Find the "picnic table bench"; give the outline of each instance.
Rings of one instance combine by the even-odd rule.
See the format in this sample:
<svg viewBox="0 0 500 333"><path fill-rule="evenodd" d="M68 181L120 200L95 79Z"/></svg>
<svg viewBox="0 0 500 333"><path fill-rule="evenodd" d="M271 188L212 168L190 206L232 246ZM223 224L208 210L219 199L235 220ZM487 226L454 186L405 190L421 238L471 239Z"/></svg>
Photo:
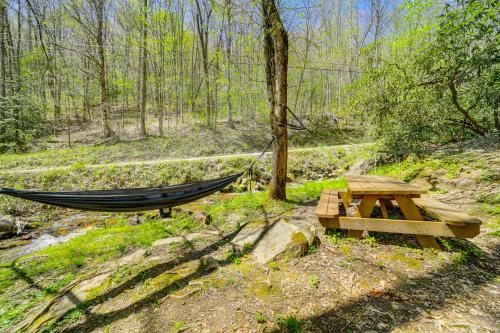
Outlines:
<svg viewBox="0 0 500 333"><path fill-rule="evenodd" d="M440 202L425 195L426 190L414 185L399 180L384 176L346 176L348 186L347 191L341 192L329 189L322 192L318 205L315 212L321 224L328 229L347 229L349 237L360 238L365 231L389 232L415 235L421 246L425 248L440 248L434 237L437 236L471 238L479 234L481 221L464 213L453 207ZM340 216L339 203L339 197L347 212L352 206L353 200L359 199L359 203L356 207L354 216ZM406 219L393 219L389 218L388 210L395 208L394 201L397 205ZM382 218L371 218L372 214L377 201L380 207ZM439 221L426 221L417 207L424 210Z"/></svg>

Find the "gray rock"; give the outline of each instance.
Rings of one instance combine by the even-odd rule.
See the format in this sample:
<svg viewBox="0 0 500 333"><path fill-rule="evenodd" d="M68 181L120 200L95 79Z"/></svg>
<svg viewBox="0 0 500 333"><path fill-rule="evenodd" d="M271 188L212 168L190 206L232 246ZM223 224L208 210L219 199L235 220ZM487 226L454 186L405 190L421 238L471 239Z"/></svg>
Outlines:
<svg viewBox="0 0 500 333"><path fill-rule="evenodd" d="M311 225L298 225L282 219L271 223L262 220L258 220L248 223L244 227L234 239L231 243L242 250L247 244L253 247L251 253L256 261L263 264L276 258L281 257L293 258L301 256L307 253L309 247L313 242L315 238L315 228Z"/></svg>
<svg viewBox="0 0 500 333"><path fill-rule="evenodd" d="M200 223L205 225L209 225L212 219L211 216L206 214L207 213L201 212L199 212L194 215L195 220Z"/></svg>
<svg viewBox="0 0 500 333"><path fill-rule="evenodd" d="M375 164L373 160L360 160L350 167L348 171L347 170L346 175L364 175L366 174L375 167Z"/></svg>
<svg viewBox="0 0 500 333"><path fill-rule="evenodd" d="M193 233L187 234L187 235L171 237L167 238L160 239L154 242L152 245L153 248L158 246L162 246L187 241L189 242L199 238L210 238L216 236L220 236L220 232L216 231L208 230L204 230L204 231Z"/></svg>
<svg viewBox="0 0 500 333"><path fill-rule="evenodd" d="M9 215L5 215L5 216L0 215L0 232L12 232L14 228L14 219L13 217Z"/></svg>
<svg viewBox="0 0 500 333"><path fill-rule="evenodd" d="M255 185L254 190L259 191L264 191L265 189L263 185L260 183L258 181Z"/></svg>

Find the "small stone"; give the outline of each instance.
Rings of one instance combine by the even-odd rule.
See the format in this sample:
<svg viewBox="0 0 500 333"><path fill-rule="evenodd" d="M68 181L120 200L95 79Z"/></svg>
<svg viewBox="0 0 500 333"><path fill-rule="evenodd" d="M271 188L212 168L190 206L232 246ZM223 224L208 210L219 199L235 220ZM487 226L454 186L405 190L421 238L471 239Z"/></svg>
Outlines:
<svg viewBox="0 0 500 333"><path fill-rule="evenodd" d="M388 325L382 322L381 322L377 324L377 328L381 329L381 330L386 328L390 325Z"/></svg>
<svg viewBox="0 0 500 333"><path fill-rule="evenodd" d="M205 225L209 225L212 219L211 216L206 214L206 213L203 212L199 212L195 214L194 217L196 221Z"/></svg>
<svg viewBox="0 0 500 333"><path fill-rule="evenodd" d="M3 215L5 216L0 215L0 232L12 232L12 231L14 227L14 219L12 216L8 215Z"/></svg>

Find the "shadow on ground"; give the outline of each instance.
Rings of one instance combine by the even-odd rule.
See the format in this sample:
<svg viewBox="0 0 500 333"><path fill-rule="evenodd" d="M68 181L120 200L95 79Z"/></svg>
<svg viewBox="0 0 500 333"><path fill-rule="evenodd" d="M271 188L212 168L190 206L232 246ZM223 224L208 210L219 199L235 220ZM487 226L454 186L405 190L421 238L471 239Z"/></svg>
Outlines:
<svg viewBox="0 0 500 333"><path fill-rule="evenodd" d="M320 313L302 320L309 323L309 327L312 332L353 332L373 330L379 332L388 332L420 318L423 312L428 310L446 308L449 303L457 298L474 294L480 287L494 279L499 274L498 259L500 255L500 245L492 249L493 256L486 255L469 241L452 240L453 251L467 252L467 256L462 260L440 267L436 271L403 281L392 288L377 294L368 293ZM90 309L142 284L145 280L154 278L182 264L195 260L200 260L200 264L195 272L184 277L123 308L102 314L87 313L82 321L64 330L64 332L90 332L141 311L172 293L185 288L192 280L209 275L221 267L233 263L231 258L219 260L204 260L210 255L231 242L241 229L240 228L199 250L194 249L182 257L158 264L142 271L122 284L84 303L84 308ZM252 245L255 246L273 226L277 216L272 216L263 211L267 227ZM375 238L382 243L400 243L377 234ZM491 309L492 318L498 317L498 310ZM458 281L470 281L467 289Z"/></svg>
<svg viewBox="0 0 500 333"><path fill-rule="evenodd" d="M195 260L200 260L200 264L196 271L178 280L124 308L102 314L96 314L88 313L84 321L63 331L66 332L90 332L97 328L110 324L115 321L129 316L134 313L138 312L170 294L186 287L193 280L211 274L220 267L231 264L235 256L222 260L205 260L208 255L216 251L221 247L229 243L239 232L243 226L233 232L202 249L193 251L180 258L158 264L140 272L134 277L117 287L110 290L99 296L80 305L80 307L89 308L103 303L143 283L145 280L154 278L165 272L173 269L177 266ZM256 246L270 229L274 226L276 217L270 215L262 208L266 226L252 245L252 248ZM232 249L237 252L241 249ZM244 250L250 251L251 247Z"/></svg>
<svg viewBox="0 0 500 333"><path fill-rule="evenodd" d="M311 323L311 332L356 332L375 331L379 333L392 331L419 318L427 311L446 308L455 298L473 296L485 284L492 282L499 275L498 259L500 252L500 245L494 249L495 256L491 257L480 257L470 254L464 261L446 265L434 272L400 282L394 288L375 293L368 293L341 305L314 316L303 319ZM499 318L499 309L491 309L489 314L493 318Z"/></svg>

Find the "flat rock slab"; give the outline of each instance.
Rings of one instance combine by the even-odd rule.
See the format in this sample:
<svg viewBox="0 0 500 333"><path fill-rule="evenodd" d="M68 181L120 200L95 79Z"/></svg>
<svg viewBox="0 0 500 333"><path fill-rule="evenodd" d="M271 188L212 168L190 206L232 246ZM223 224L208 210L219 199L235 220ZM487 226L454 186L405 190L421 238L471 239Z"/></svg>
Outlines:
<svg viewBox="0 0 500 333"><path fill-rule="evenodd" d="M218 231L206 230L205 231L193 233L181 236L178 236L160 239L156 241L152 244L152 247L156 247L170 244L183 242L186 241L190 242L198 238L207 238L220 235L222 234Z"/></svg>
<svg viewBox="0 0 500 333"><path fill-rule="evenodd" d="M231 243L241 249L252 246L251 253L256 261L263 264L279 257L298 257L304 255L307 251L310 245L314 242L315 236L315 229L312 225L300 223L296 223L283 219L273 222L267 222L259 220L246 224Z"/></svg>

